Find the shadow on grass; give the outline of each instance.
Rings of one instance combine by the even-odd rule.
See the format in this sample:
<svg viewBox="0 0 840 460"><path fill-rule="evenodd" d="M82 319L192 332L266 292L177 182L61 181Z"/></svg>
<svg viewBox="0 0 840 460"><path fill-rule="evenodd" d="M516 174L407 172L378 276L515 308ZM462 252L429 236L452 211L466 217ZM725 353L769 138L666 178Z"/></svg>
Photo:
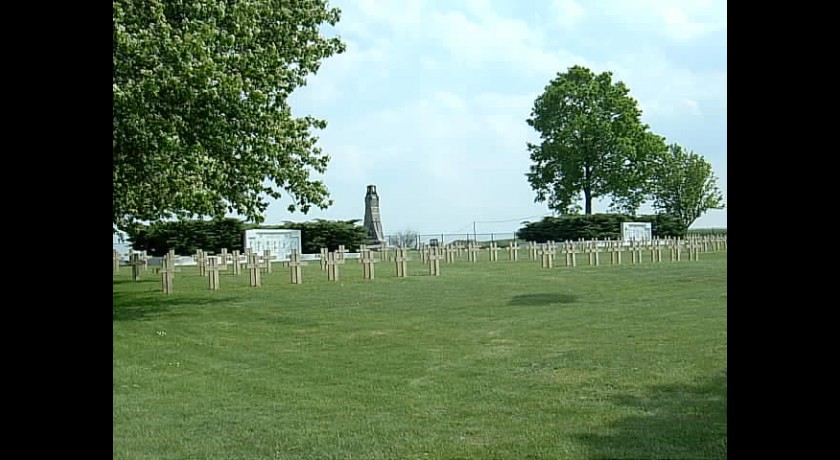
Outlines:
<svg viewBox="0 0 840 460"><path fill-rule="evenodd" d="M589 459L727 459L727 378L724 370L718 374L693 385L664 385L651 387L645 396L620 396L613 399L612 403L629 407L644 414L625 417L613 422L603 430L609 434L582 434L576 437L587 446L590 452Z"/></svg>
<svg viewBox="0 0 840 460"><path fill-rule="evenodd" d="M154 279L142 278L138 281L134 281L129 279L123 279L113 280L113 285L133 284L154 283L160 283L160 279Z"/></svg>
<svg viewBox="0 0 840 460"><path fill-rule="evenodd" d="M137 321L164 314L171 315L181 315L171 311L171 307L186 306L199 306L220 303L229 299L221 298L168 297L161 293L113 293L113 313L112 320L117 321Z"/></svg>
<svg viewBox="0 0 840 460"><path fill-rule="evenodd" d="M511 298L509 305L522 306L534 306L554 304L569 304L577 301L578 296L568 294L548 293L542 293L540 294L530 294L518 295Z"/></svg>

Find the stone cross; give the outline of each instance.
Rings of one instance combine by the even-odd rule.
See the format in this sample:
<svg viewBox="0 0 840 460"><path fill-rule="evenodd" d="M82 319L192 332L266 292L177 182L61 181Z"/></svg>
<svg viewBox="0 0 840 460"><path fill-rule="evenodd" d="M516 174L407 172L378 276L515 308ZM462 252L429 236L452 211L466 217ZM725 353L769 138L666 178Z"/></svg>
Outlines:
<svg viewBox="0 0 840 460"><path fill-rule="evenodd" d="M263 267L265 271L265 273L270 274L272 273L272 255L270 250L264 250L263 258L262 259L263 263Z"/></svg>
<svg viewBox="0 0 840 460"><path fill-rule="evenodd" d="M426 258L427 254L428 247L424 244L420 243L418 250L421 259L421 263L425 264L427 260Z"/></svg>
<svg viewBox="0 0 840 460"><path fill-rule="evenodd" d="M403 246L395 250L394 260L396 264L396 277L407 277L407 260L406 250Z"/></svg>
<svg viewBox="0 0 840 460"><path fill-rule="evenodd" d="M549 269L553 267L553 261L555 254L555 250L554 246L548 243L544 243L541 248L540 253L542 257L542 262L541 264L542 268L549 268Z"/></svg>
<svg viewBox="0 0 840 460"><path fill-rule="evenodd" d="M115 250L113 250L113 274L117 274L119 271L121 256L119 252Z"/></svg>
<svg viewBox="0 0 840 460"><path fill-rule="evenodd" d="M534 241L529 241L528 244L528 251L530 260L537 260L538 250L539 249L538 244Z"/></svg>
<svg viewBox="0 0 840 460"><path fill-rule="evenodd" d="M592 266L592 265L597 266L599 265L599 250L596 244L591 244L586 250L589 255L589 265Z"/></svg>
<svg viewBox="0 0 840 460"><path fill-rule="evenodd" d="M440 263L441 255L437 247L433 247L427 257L429 261L430 275L435 276L440 276Z"/></svg>
<svg viewBox="0 0 840 460"><path fill-rule="evenodd" d="M386 262L390 259L388 254L390 250L390 248L386 246L381 246L380 251L381 261Z"/></svg>
<svg viewBox="0 0 840 460"><path fill-rule="evenodd" d="M488 248L490 259L490 261L498 261L498 252L500 249L495 242L491 242L489 247Z"/></svg>
<svg viewBox="0 0 840 460"><path fill-rule="evenodd" d="M445 246L443 249L443 253L445 262L450 264L455 262L454 261L456 252L455 248L450 245L449 246Z"/></svg>
<svg viewBox="0 0 840 460"><path fill-rule="evenodd" d="M701 244L700 243L696 241L692 241L689 249L690 253L690 260L697 261L699 260L699 254L701 246Z"/></svg>
<svg viewBox="0 0 840 460"><path fill-rule="evenodd" d="M328 280L333 281L339 281L339 266L341 263L339 256L340 252L336 251L334 252L329 252L326 263L327 265L327 276Z"/></svg>
<svg viewBox="0 0 840 460"><path fill-rule="evenodd" d="M348 251L343 244L339 245L338 249L335 251L337 254L336 261L337 259L338 263L343 264L345 259L345 255Z"/></svg>
<svg viewBox="0 0 840 460"><path fill-rule="evenodd" d="M360 262L363 267L363 278L373 280L375 275L374 270L374 265L376 262L374 254L370 249L366 249L360 253Z"/></svg>
<svg viewBox="0 0 840 460"><path fill-rule="evenodd" d="M224 270L227 268L227 264L228 254L227 248L222 248L221 251L221 257L219 262L220 270Z"/></svg>
<svg viewBox="0 0 840 460"><path fill-rule="evenodd" d="M640 246L637 242L637 244L631 245L630 251L631 253L631 264L640 264L641 262L641 251Z"/></svg>
<svg viewBox="0 0 840 460"><path fill-rule="evenodd" d="M218 262L219 258L215 256L207 257L207 268L206 272L209 279L209 290L219 290L219 272L220 268Z"/></svg>
<svg viewBox="0 0 840 460"><path fill-rule="evenodd" d="M458 242L454 244L454 248L455 248L457 254L456 254L459 259L461 258L463 249L464 249L463 245L459 242Z"/></svg>
<svg viewBox="0 0 840 460"><path fill-rule="evenodd" d="M231 274L235 276L239 275L241 271L240 258L240 250L233 250L232 252L231 265L233 270L232 270Z"/></svg>
<svg viewBox="0 0 840 460"><path fill-rule="evenodd" d="M161 274L162 288L163 293L168 294L172 293L173 288L174 268L174 258L170 253L165 256L162 260L162 267L160 271Z"/></svg>
<svg viewBox="0 0 840 460"><path fill-rule="evenodd" d="M151 258L148 254L146 250L142 250L144 251L141 251L141 259L143 262L143 268L144 272L149 270L148 269L148 262Z"/></svg>
<svg viewBox="0 0 840 460"><path fill-rule="evenodd" d="M205 262L204 253L202 249L197 249L193 257L196 262L197 267L199 276L206 276L205 269Z"/></svg>
<svg viewBox="0 0 840 460"><path fill-rule="evenodd" d="M129 264L131 265L132 269L132 281L140 281L141 266L143 265L143 261L140 258L140 253L135 252L130 255L130 260Z"/></svg>
<svg viewBox="0 0 840 460"><path fill-rule="evenodd" d="M617 265L621 265L621 261L622 247L620 246L621 242L615 242L611 244L611 264Z"/></svg>
<svg viewBox="0 0 840 460"><path fill-rule="evenodd" d="M576 254L574 242L569 242L567 241L565 245L565 264L568 268L569 266L576 267Z"/></svg>
<svg viewBox="0 0 840 460"><path fill-rule="evenodd" d="M469 258L469 261L473 263L477 262L477 254L480 250L480 249L475 243L471 242L470 242L467 249Z"/></svg>
<svg viewBox="0 0 840 460"><path fill-rule="evenodd" d="M259 256L255 253L252 252L248 254L247 267L249 270L250 287L261 287L261 268L258 259Z"/></svg>
<svg viewBox="0 0 840 460"><path fill-rule="evenodd" d="M508 245L509 259L511 261L516 261L518 260L518 256L519 246L517 242L513 241Z"/></svg>
<svg viewBox="0 0 840 460"><path fill-rule="evenodd" d="M322 270L326 271L327 269L328 254L329 254L328 248L324 247L320 248L320 264L321 270Z"/></svg>
<svg viewBox="0 0 840 460"><path fill-rule="evenodd" d="M358 251L360 255L359 260L359 264L361 264L363 263L362 258L363 258L363 254L368 250L367 245L363 244L360 244L359 247Z"/></svg>
<svg viewBox="0 0 840 460"><path fill-rule="evenodd" d="M284 266L289 267L290 269L290 280L291 284L302 284L302 267L309 264L300 260L300 255L296 249L292 249L288 262L284 262Z"/></svg>

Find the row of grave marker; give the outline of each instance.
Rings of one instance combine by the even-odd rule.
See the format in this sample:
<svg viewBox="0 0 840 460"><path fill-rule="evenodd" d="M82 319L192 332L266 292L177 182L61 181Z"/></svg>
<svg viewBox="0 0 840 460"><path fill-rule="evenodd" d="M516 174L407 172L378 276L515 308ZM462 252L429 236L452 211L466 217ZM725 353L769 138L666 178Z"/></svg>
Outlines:
<svg viewBox="0 0 840 460"><path fill-rule="evenodd" d="M593 265L598 265L599 253L604 252L619 253L623 251L630 251L633 263L641 262L640 252L645 251L651 251L651 261L661 261L661 252L663 248L669 248L672 252L676 252L678 261L682 246L696 258L700 252L708 252L726 250L726 237L711 237L700 240L684 240L672 239L650 240L642 242L631 242L628 246L619 241L585 241L560 243L567 253L567 260L571 258L571 266L576 265L573 256L578 253L589 253ZM456 255L460 258L462 249L467 251L469 262L477 262L480 249L477 245L471 243L465 247L453 245L443 246L444 257L447 262L453 262ZM555 252L558 243L551 241L545 243L528 242L528 253L531 260L547 257L551 258ZM495 242L491 242L486 249L489 255L489 261L498 261L498 251L504 249L508 250L508 261L519 261L518 253L521 249L516 241L505 248L499 248ZM430 250L439 246L421 246L418 251L424 264ZM620 255L614 257L620 264Z"/></svg>
<svg viewBox="0 0 840 460"><path fill-rule="evenodd" d="M437 248L446 262L453 263L456 256L460 258L462 250L466 250L470 262L477 262L480 248L472 243L465 248L459 245L439 246L422 246L419 250L421 261L425 264L432 248ZM562 244L566 251L595 253L595 260L601 247L606 252L615 252L616 248L623 250L621 243L614 241L601 242L589 241L567 242ZM645 244L631 244L628 249L635 254L642 250L655 250L664 246L675 248L682 247L680 240L654 240ZM726 249L726 238L696 242L687 239L687 250L695 252L709 252L709 244L715 244L715 250ZM230 254L222 248L220 264L224 271L229 260L240 260L240 266L235 266L231 274L238 275L242 264L247 262L249 251L243 257L237 250ZM551 241L541 244L529 242L529 257L535 261L545 248L556 249L557 243ZM207 264L207 254L199 249L194 257L199 268L199 273L203 275ZM140 263L135 257L129 262L135 272L141 262L144 270L148 268L148 257L143 251L139 255ZM266 250L260 260L261 266L264 272L271 273L271 264L267 262L273 259L270 251ZM506 248L509 254L508 259L512 261L518 260L519 245L515 242ZM486 248L490 256L490 261L498 261L498 251L502 249L494 242ZM336 252L336 259L342 262L347 251L341 244ZM375 252L380 252L382 261L391 261L388 247ZM114 273L118 273L121 256L114 250ZM321 248L321 261L322 269L326 269L327 249ZM362 255L368 249L363 244L360 248ZM133 253L130 257L134 257L139 253ZM362 256L358 260L362 264Z"/></svg>
<svg viewBox="0 0 840 460"><path fill-rule="evenodd" d="M210 256L199 249L195 256L200 276L208 276L210 290L219 290L219 271L226 271L229 264L232 268L229 273L237 276L241 273L241 266L244 262L248 268L251 287L261 286L261 272L271 273L271 253L267 249L262 256L248 251L243 258L237 250L229 253L224 248L220 256ZM642 263L642 251L649 251L651 262L662 262L662 248L669 249L671 261L681 261L682 246L686 244L690 260L699 260L699 253L708 251L710 242L716 249L726 251L726 237L714 237L704 239L703 244L696 240L650 240L644 244L631 244L629 249L632 264ZM560 245L565 253L565 265L575 267L578 250L589 255L589 265L600 265L600 252L609 252L611 265L621 264L621 257L626 248L620 241L597 242L593 241L565 242ZM463 248L455 245L442 246L428 246L420 248L421 262L429 267L430 276L440 276L440 260L444 259L448 263L454 263L454 258ZM320 262L322 270L327 271L328 281L339 281L339 265L344 264L346 249L341 244L337 251L331 252L322 247ZM544 243L529 242L528 252L531 260L540 259L542 268L553 268L558 244L552 241ZM358 262L363 265L363 279L374 279L375 252L380 252L382 261L390 261L387 247L382 251L374 251L362 245ZM176 271L174 251L170 251L162 262L162 268L157 269L162 278L162 289L164 293L172 293L172 280ZM294 249L288 261L282 263L290 269L290 283L302 284L302 269L307 263L300 260L300 254ZM393 248L396 277L407 277L408 248ZM148 269L148 255L135 252L130 255L129 264L132 268L132 280L140 280L140 271ZM471 242L466 248L470 262L476 262L480 248ZM518 261L519 244L514 242L507 247L510 261ZM497 261L499 248L494 241L487 249L492 261ZM114 273L118 273L120 254L114 250Z"/></svg>

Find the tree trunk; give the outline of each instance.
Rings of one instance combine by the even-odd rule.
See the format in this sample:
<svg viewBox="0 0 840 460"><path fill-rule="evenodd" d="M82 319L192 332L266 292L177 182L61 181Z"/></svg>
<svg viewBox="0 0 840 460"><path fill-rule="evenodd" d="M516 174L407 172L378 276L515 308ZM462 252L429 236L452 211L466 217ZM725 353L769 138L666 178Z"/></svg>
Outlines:
<svg viewBox="0 0 840 460"><path fill-rule="evenodd" d="M587 215L591 215L592 213L592 196L591 192L588 188L584 188L585 208L585 214Z"/></svg>
<svg viewBox="0 0 840 460"><path fill-rule="evenodd" d="M592 215L592 197L591 184L592 168L588 166L584 166L584 181L583 188L585 204L585 215Z"/></svg>

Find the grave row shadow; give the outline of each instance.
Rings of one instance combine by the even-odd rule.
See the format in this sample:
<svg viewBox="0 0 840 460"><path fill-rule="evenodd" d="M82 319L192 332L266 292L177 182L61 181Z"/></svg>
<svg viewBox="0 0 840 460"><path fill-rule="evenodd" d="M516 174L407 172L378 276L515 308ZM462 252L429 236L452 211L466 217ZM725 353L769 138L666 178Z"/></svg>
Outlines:
<svg viewBox="0 0 840 460"><path fill-rule="evenodd" d="M515 306L537 306L555 304L570 304L578 301L578 296L569 294L553 293L539 293L537 294L528 294L518 295L511 298L508 305Z"/></svg>
<svg viewBox="0 0 840 460"><path fill-rule="evenodd" d="M181 316L183 312L175 312L171 308L185 305L196 306L203 306L231 301L227 298L167 296L161 296L159 292L129 293L114 293L113 295L113 313L112 320L117 321L131 321L144 320L148 318L165 314L169 316Z"/></svg>

